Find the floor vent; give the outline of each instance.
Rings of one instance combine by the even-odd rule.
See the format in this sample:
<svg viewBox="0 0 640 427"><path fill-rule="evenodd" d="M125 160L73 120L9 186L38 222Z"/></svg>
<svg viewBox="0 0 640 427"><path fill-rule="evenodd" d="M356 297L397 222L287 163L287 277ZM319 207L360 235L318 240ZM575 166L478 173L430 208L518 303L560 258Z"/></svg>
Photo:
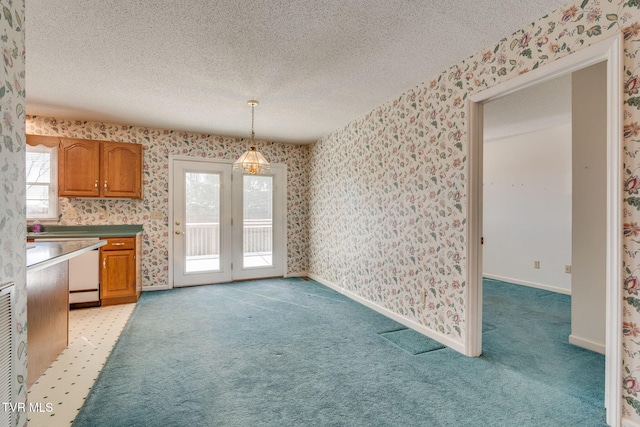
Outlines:
<svg viewBox="0 0 640 427"><path fill-rule="evenodd" d="M14 375L13 368L13 347L14 317L13 296L15 285L11 283L0 288L0 402L13 404L13 379ZM14 426L14 412L10 410L0 410L0 426Z"/></svg>

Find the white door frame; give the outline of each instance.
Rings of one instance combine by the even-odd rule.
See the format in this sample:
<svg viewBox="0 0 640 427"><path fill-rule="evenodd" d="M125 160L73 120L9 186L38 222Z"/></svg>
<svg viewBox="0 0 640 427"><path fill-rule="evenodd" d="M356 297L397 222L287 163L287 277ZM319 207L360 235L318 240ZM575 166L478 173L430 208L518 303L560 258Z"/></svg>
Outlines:
<svg viewBox="0 0 640 427"><path fill-rule="evenodd" d="M233 260L231 224L232 214L232 200L222 196L232 191L232 179L231 166L221 162L211 162L173 159L172 164L171 189L180 188L185 188L185 172L210 173L219 175L220 192L219 197L219 216L220 220L219 227L220 232L219 239L219 270L193 272L180 274L180 267L185 268L186 236L186 219L184 215L186 206L186 191L172 191L170 214L169 233L173 254L180 255L176 257L170 257L173 275L171 277L173 287L180 287L196 285L204 282L213 283L224 283L232 280L232 264ZM180 212L176 212L175 206L181 208Z"/></svg>
<svg viewBox="0 0 640 427"><path fill-rule="evenodd" d="M277 277L284 276L286 272L286 255L287 251L286 228L286 221L287 217L286 210L287 186L286 180L287 166L282 164L271 164L271 172L264 175L273 177L273 234L272 265L265 267L244 267L240 261L243 257L243 245L232 244L232 248L234 264L232 272L233 280L252 279L257 273L263 277ZM232 216L234 220L232 236L233 236L233 243L241 242L243 238L243 199L234 199ZM243 194L243 177L247 176L240 173L233 173L233 197Z"/></svg>
<svg viewBox="0 0 640 427"><path fill-rule="evenodd" d="M482 255L481 238L482 234L483 160L483 104L528 87L562 76L603 61L607 62L607 205L606 272L606 319L605 406L607 410L606 418L608 425L617 426L621 423L622 361L621 331L622 321L622 167L623 163L622 116L622 33L615 36L471 96L468 100L469 171L467 183L468 193L468 241L467 258L469 262L468 267L466 306L465 354L469 356L480 356L482 352Z"/></svg>
<svg viewBox="0 0 640 427"><path fill-rule="evenodd" d="M174 276L173 257L175 252L173 234L174 215L173 211L174 199L175 198L173 177L174 171L174 161L184 161L214 163L225 163L230 165L235 161L226 159L212 158L206 158L175 155L169 155L169 178L168 183L169 187L168 232L168 273L167 288L174 288ZM272 163L270 167L284 171L284 182L278 182L281 186L283 197L274 199L274 203L280 202L284 205L280 207L284 224L281 231L282 235L282 253L278 255L281 259L277 260L282 267L283 272L282 276L286 276L287 270L286 260L287 254L287 208L286 204L287 198L287 165ZM274 252L274 258L277 253Z"/></svg>

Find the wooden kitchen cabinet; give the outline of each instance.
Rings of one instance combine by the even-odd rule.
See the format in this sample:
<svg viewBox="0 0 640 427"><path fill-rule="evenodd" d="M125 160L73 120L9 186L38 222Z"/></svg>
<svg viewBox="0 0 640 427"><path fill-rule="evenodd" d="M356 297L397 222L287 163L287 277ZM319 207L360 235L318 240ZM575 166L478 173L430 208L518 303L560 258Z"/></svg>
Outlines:
<svg viewBox="0 0 640 427"><path fill-rule="evenodd" d="M142 164L143 158L142 145L137 144L110 142L101 142L101 171L102 197L119 197L142 198Z"/></svg>
<svg viewBox="0 0 640 427"><path fill-rule="evenodd" d="M102 305L108 305L137 302L141 292L141 261L140 257L141 235L134 237L128 237L106 238L107 244L100 248L100 295Z"/></svg>
<svg viewBox="0 0 640 427"><path fill-rule="evenodd" d="M142 198L142 180L143 152L141 144L136 144L65 138L60 138L58 158L58 195L64 197Z"/></svg>
<svg viewBox="0 0 640 427"><path fill-rule="evenodd" d="M59 196L68 197L100 197L100 192L99 184L100 176L100 146L96 141L77 139L71 139L61 138L58 151L58 180Z"/></svg>

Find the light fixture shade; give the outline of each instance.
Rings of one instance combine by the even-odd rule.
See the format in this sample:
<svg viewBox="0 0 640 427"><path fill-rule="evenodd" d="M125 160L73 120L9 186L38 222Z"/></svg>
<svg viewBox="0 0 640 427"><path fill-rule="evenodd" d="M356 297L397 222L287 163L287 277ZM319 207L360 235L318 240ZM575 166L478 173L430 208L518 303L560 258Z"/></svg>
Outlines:
<svg viewBox="0 0 640 427"><path fill-rule="evenodd" d="M233 171L241 171L244 173L253 175L265 173L268 173L271 169L269 162L257 151L254 145L254 114L255 106L259 104L257 100L250 100L246 103L252 107L251 138L251 144L250 149L241 155L233 164Z"/></svg>
<svg viewBox="0 0 640 427"><path fill-rule="evenodd" d="M254 146L251 146L249 150L244 153L233 163L233 171L242 171L245 173L253 175L267 173L271 170L271 166L262 155L262 154L258 152Z"/></svg>

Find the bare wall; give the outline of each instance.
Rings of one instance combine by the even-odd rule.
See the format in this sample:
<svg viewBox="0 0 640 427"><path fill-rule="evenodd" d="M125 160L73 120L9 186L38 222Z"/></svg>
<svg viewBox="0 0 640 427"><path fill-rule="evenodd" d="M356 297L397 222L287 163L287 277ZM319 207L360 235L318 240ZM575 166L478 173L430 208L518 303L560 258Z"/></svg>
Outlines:
<svg viewBox="0 0 640 427"><path fill-rule="evenodd" d="M566 124L489 142L485 142L483 150L484 168L483 203L483 274L487 277L568 294L571 292L571 275L565 272L565 265L571 265L571 198L572 188L571 165L571 122ZM540 261L539 268L534 268L534 261Z"/></svg>

